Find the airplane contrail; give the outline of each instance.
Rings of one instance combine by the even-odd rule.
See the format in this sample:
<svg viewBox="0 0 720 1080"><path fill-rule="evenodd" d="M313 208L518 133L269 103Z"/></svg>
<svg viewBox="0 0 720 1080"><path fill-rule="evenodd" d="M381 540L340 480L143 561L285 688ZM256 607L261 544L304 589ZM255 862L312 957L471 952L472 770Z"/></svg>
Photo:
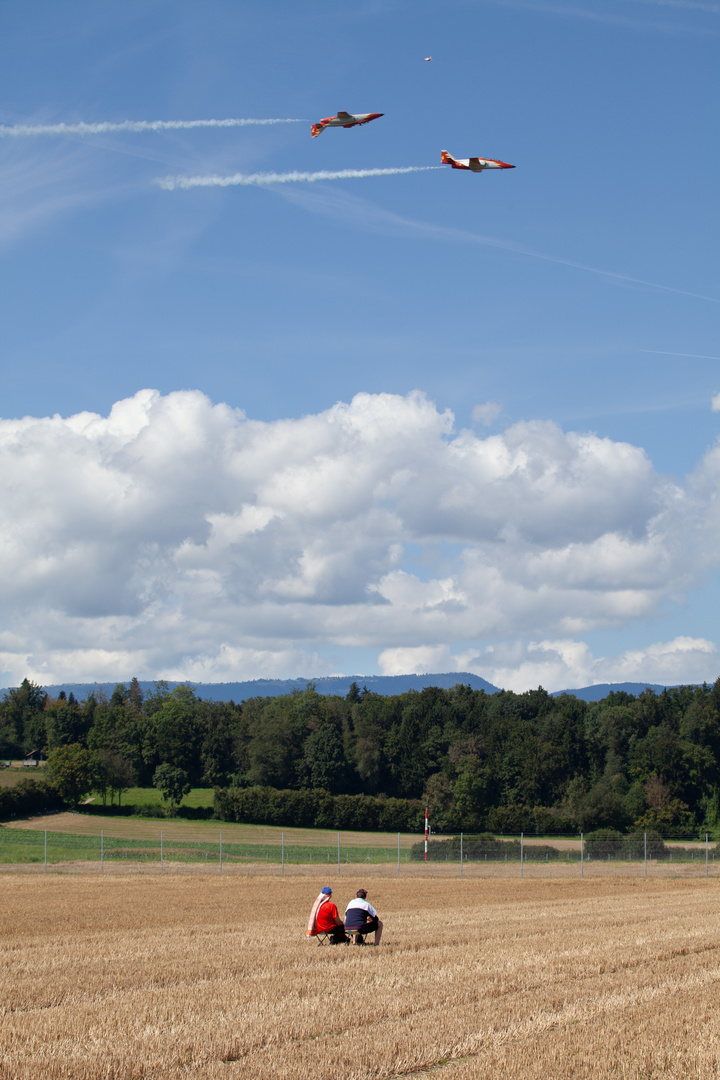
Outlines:
<svg viewBox="0 0 720 1080"><path fill-rule="evenodd" d="M0 126L0 138L10 138L40 136L84 135L101 134L116 132L138 132L206 128L228 128L310 122L305 120L293 118L270 118L266 119L240 118L221 119L162 121L132 121L85 123L68 124L64 123L39 125L20 124L11 126Z"/></svg>
<svg viewBox="0 0 720 1080"><path fill-rule="evenodd" d="M440 169L444 166L416 166L354 170L350 169L335 171L301 172L244 174L240 173L228 176L211 175L186 177L180 176L159 179L155 182L165 190L188 189L198 187L261 186L276 184L303 182L310 183L321 181L395 175Z"/></svg>
<svg viewBox="0 0 720 1080"><path fill-rule="evenodd" d="M640 349L639 352L644 353L660 355L667 355L680 357L695 358L713 360L720 360L720 356L713 356L702 354L689 354L681 352L672 352L664 350L660 350Z"/></svg>
<svg viewBox="0 0 720 1080"><path fill-rule="evenodd" d="M298 203L308 210L341 220L345 225L354 224L388 235L406 235L446 242L481 245L588 272L605 278L674 293L719 304L720 299L621 273L596 267L574 260L545 253L516 242L472 232L455 227L438 225L406 217L379 207L345 191L319 194L286 189L281 196Z"/></svg>
<svg viewBox="0 0 720 1080"><path fill-rule="evenodd" d="M651 5L704 11L714 14L720 14L720 4L713 2L705 2L705 0L630 0L630 2L637 2Z"/></svg>

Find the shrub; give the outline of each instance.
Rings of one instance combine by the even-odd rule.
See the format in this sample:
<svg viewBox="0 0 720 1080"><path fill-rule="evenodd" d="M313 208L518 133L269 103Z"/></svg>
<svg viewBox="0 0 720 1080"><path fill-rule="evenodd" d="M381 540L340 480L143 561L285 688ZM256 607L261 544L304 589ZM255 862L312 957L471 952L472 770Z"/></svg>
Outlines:
<svg viewBox="0 0 720 1080"><path fill-rule="evenodd" d="M390 799L361 795L333 795L322 789L281 790L269 787L256 787L215 789L214 808L216 818L227 821L313 828L367 831L417 832L423 829L423 810L416 800Z"/></svg>
<svg viewBox="0 0 720 1080"><path fill-rule="evenodd" d="M608 828L587 832L584 837L586 854L593 858L613 858L625 853L626 838L617 830Z"/></svg>
<svg viewBox="0 0 720 1080"><path fill-rule="evenodd" d="M507 840L497 839L490 832L478 835L462 836L462 849L463 859L469 861L500 860L520 861L521 845L519 840ZM454 836L443 840L431 840L428 844L428 861L460 861L461 836ZM534 861L563 858L568 854L548 845L533 845L523 846L523 857L525 861ZM414 861L424 861L424 841L419 841L410 848L410 858Z"/></svg>
<svg viewBox="0 0 720 1080"><path fill-rule="evenodd" d="M660 808L650 808L639 818L635 822L635 826L639 829L650 829L668 836L677 836L682 837L696 832L696 825L695 816L686 804L675 798Z"/></svg>
<svg viewBox="0 0 720 1080"><path fill-rule="evenodd" d="M664 857L668 852L661 836L656 831L648 830L646 834L644 830L636 830L628 836L626 843L630 850L630 857L639 859L644 858L645 850L645 838L647 835L647 857L655 859Z"/></svg>
<svg viewBox="0 0 720 1080"><path fill-rule="evenodd" d="M143 818L166 818L168 815L166 809L162 806L155 804L137 804L132 807L132 816Z"/></svg>
<svg viewBox="0 0 720 1080"><path fill-rule="evenodd" d="M38 781L33 778L23 778L15 787L0 788L0 820L5 821L63 808L65 804L59 792L49 783L45 779Z"/></svg>

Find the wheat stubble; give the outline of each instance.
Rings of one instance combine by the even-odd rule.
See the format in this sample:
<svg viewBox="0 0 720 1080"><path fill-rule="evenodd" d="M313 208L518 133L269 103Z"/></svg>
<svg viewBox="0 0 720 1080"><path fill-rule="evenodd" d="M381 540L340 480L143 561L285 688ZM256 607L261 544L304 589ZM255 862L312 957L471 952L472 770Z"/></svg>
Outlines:
<svg viewBox="0 0 720 1080"><path fill-rule="evenodd" d="M704 1080L720 1075L720 957L717 914L720 889L714 880L472 881L373 880L370 896L387 924L381 949L322 948L304 938L304 925L315 888L306 880L203 877L67 877L19 875L0 879L0 1079L5 1080L124 1078L286 1078L290 1080L437 1076L441 1080L467 1080L471 1077L558 1080L571 1077ZM331 880L341 907L362 881Z"/></svg>

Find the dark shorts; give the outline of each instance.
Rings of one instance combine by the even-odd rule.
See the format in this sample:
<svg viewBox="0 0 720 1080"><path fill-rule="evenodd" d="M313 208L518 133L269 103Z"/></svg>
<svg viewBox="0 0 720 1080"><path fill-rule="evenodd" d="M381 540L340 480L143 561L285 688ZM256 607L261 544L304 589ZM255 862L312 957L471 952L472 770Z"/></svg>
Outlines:
<svg viewBox="0 0 720 1080"><path fill-rule="evenodd" d="M378 931L378 918L374 917L369 920L362 923L350 921L349 917L346 921L345 926L346 932L358 932L364 935L365 934Z"/></svg>

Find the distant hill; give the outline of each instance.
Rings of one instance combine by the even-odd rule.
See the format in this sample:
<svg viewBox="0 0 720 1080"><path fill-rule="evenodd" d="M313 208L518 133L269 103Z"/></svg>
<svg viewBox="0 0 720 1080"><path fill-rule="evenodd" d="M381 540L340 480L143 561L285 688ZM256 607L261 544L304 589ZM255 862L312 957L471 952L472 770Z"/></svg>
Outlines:
<svg viewBox="0 0 720 1080"><path fill-rule="evenodd" d="M498 688L475 674L464 672L454 672L441 674L384 676L341 676L312 679L302 678L283 680L259 680L225 683L196 683L191 680L185 682L195 688L198 696L206 700L241 702L252 697L265 697L291 693L295 689L304 690L309 682L314 682L318 692L324 695L346 696L353 682L383 696L387 696L432 686L448 689L460 683L491 693L498 693ZM97 683L69 683L46 685L42 688L54 698L63 690L68 696L71 691L78 700L82 700L94 691L103 690L110 696L118 682ZM155 682L138 680L143 692L154 691ZM170 689L183 684L179 682L167 682ZM0 690L1 695L8 690Z"/></svg>
<svg viewBox="0 0 720 1080"><path fill-rule="evenodd" d="M346 696L352 683L384 696L388 696L432 686L448 689L460 683L490 694L499 692L499 688L469 671L420 675L414 674L391 676L338 676L313 679L301 678L282 680L263 679L241 682L217 683L196 683L188 679L185 683L194 687L198 696L206 700L239 702L254 697L267 697L291 693L295 689L304 690L309 682L314 682L318 692L324 695ZM672 686L640 682L598 684L581 688L554 691L551 696L569 694L588 702L601 700L611 692L623 691L637 696L647 688L659 693ZM83 700L92 692L102 689L109 697L118 682L91 683L69 683L44 685L43 689L54 698L63 690L66 694L72 692L78 700ZM138 680L143 692L153 692L156 682ZM172 689L184 683L175 681L167 684ZM8 692L0 689L0 696Z"/></svg>
<svg viewBox="0 0 720 1080"><path fill-rule="evenodd" d="M637 696L648 688L659 694L665 689L672 689L673 686L640 682L624 682L622 683L598 684L578 689L571 689L553 692L551 696L559 696L563 694L573 695L587 702L600 700L606 697L612 692L625 692Z"/></svg>

